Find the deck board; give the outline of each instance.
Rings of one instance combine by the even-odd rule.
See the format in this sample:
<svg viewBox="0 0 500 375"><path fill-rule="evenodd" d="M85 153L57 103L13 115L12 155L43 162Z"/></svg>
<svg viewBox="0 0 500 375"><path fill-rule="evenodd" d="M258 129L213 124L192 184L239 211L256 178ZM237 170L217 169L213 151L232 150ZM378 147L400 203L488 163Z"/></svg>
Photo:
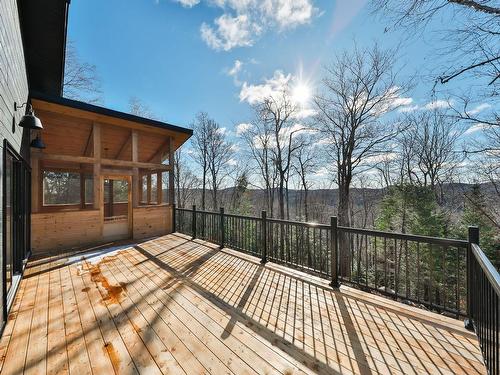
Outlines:
<svg viewBox="0 0 500 375"><path fill-rule="evenodd" d="M1 374L44 373L110 374L157 373L182 374L377 374L429 374L486 374L476 337L463 328L462 322L347 287L333 291L327 281L271 263L262 266L256 258L181 235L175 234L113 249L94 249L77 254L58 254L29 262L0 344Z"/></svg>

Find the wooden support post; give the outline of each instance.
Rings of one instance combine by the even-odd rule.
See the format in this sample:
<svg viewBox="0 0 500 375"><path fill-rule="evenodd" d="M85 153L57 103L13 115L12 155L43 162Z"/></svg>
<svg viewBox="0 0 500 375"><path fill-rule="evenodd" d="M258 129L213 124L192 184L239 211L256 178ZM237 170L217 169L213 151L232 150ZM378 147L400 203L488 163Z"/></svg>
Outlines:
<svg viewBox="0 0 500 375"><path fill-rule="evenodd" d="M169 193L169 199L168 203L170 204L174 204L175 202L174 178L174 148L173 139L174 138L170 137L169 148L169 163L170 169L168 173L169 173L169 187L168 185Z"/></svg>
<svg viewBox="0 0 500 375"><path fill-rule="evenodd" d="M338 274L339 266L338 261L339 257L338 252L338 226L337 217L332 216L330 222L331 220L331 225L330 236L331 240L330 247L331 269L331 273L332 279L330 285L334 288L338 288L339 286Z"/></svg>
<svg viewBox="0 0 500 375"><path fill-rule="evenodd" d="M32 189L31 196L31 210L33 214L39 212L41 203L40 201L41 189L40 190L41 182L41 177L39 163L39 158L32 155L31 162L32 169L31 172L31 185Z"/></svg>
<svg viewBox="0 0 500 375"><path fill-rule="evenodd" d="M132 205L134 208L138 207L141 199L140 195L142 182L139 175L139 168L135 167L132 170ZM133 162L138 162L138 133L134 130L131 135L131 154L132 152L131 158Z"/></svg>
<svg viewBox="0 0 500 375"><path fill-rule="evenodd" d="M93 201L94 199L93 205L95 209L100 209L102 205L102 190L100 178L101 174L101 129L100 124L94 122L92 131L93 139L93 156L95 160L93 167Z"/></svg>
<svg viewBox="0 0 500 375"><path fill-rule="evenodd" d="M158 172L156 173L157 179L157 203L158 205L162 204L163 200L163 196L162 177L162 172Z"/></svg>

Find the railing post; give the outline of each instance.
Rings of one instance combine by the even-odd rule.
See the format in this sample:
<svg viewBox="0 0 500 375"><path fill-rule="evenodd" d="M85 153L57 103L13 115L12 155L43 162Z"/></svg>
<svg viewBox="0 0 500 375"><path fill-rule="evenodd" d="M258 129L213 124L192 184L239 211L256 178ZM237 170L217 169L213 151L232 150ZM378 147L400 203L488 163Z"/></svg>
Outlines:
<svg viewBox="0 0 500 375"><path fill-rule="evenodd" d="M174 202L172 205L172 233L175 233L176 231L176 206Z"/></svg>
<svg viewBox="0 0 500 375"><path fill-rule="evenodd" d="M224 208L222 207L220 207L220 247L221 249L224 248L225 236L224 217Z"/></svg>
<svg viewBox="0 0 500 375"><path fill-rule="evenodd" d="M267 213L264 209L261 213L261 218L262 218L261 223L262 227L261 229L262 239L262 253L261 264L263 264L267 263Z"/></svg>
<svg viewBox="0 0 500 375"><path fill-rule="evenodd" d="M476 226L468 226L468 240L467 255L466 259L467 263L466 269L467 287L467 317L464 323L466 329L470 330L474 330L473 324L474 314L472 304L472 295L474 286L472 280L473 277L472 272L472 263L473 259L472 248L472 244L479 245L479 228Z"/></svg>
<svg viewBox="0 0 500 375"><path fill-rule="evenodd" d="M331 230L331 236L330 234L331 242L330 246L331 250L331 268L332 280L330 284L333 288L337 288L340 286L338 278L338 266L339 268L338 260L338 226L337 217L332 216L330 221L331 227L330 232Z"/></svg>
<svg viewBox="0 0 500 375"><path fill-rule="evenodd" d="M193 239L197 238L196 237L196 227L197 229L196 220L196 205L193 205L192 208L192 229Z"/></svg>

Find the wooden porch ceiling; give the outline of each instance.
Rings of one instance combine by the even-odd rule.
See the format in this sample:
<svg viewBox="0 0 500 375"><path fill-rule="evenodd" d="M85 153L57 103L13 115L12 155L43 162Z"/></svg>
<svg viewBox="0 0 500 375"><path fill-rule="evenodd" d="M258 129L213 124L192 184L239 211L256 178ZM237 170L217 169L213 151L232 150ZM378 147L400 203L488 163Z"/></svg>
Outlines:
<svg viewBox="0 0 500 375"><path fill-rule="evenodd" d="M42 134L43 140L47 147L46 152L52 154L61 155L90 157L93 153L92 137L93 121L62 114L58 114L38 109L37 114L43 122L44 128ZM101 156L105 159L132 160L131 142L132 129L108 124L101 127ZM167 156L169 135L163 134L150 133L145 130L138 130L138 161L161 163Z"/></svg>
<svg viewBox="0 0 500 375"><path fill-rule="evenodd" d="M288 374L304 373L339 374L438 373L442 374L485 373L476 337L462 327L462 322L349 288L333 291L323 280L272 264L260 265L257 259L228 249L220 250L214 245L175 234L109 252L90 251L71 256L57 255L30 261L0 344L1 374L37 373L75 373L79 374L138 373Z"/></svg>

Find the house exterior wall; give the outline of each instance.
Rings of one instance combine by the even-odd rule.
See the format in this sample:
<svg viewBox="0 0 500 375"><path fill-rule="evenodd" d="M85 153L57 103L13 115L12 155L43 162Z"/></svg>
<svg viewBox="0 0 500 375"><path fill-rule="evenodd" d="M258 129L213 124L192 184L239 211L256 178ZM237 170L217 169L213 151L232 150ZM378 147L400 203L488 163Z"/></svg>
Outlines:
<svg viewBox="0 0 500 375"><path fill-rule="evenodd" d="M17 0L2 0L0 3L0 138L1 136L0 148L3 156L3 140L7 139L10 144L22 155L27 157L27 151L24 146L29 138L29 133L26 131L23 138L23 129L17 125L24 114L25 107L14 113L14 102L21 104L26 102L28 97L28 85L18 11ZM0 215L0 246L3 246L3 234L2 215ZM0 158L0 181L3 181L4 169L3 162L3 158ZM2 185L0 182L0 196L3 196ZM2 200L0 200L0 212L3 212ZM0 259L0 269L3 269L3 259ZM2 315L0 321L5 321ZM3 251L3 247L0 253L0 258ZM0 314L3 314L3 307L1 310ZM0 290L4 286L0 284ZM3 284L3 277L0 281Z"/></svg>

